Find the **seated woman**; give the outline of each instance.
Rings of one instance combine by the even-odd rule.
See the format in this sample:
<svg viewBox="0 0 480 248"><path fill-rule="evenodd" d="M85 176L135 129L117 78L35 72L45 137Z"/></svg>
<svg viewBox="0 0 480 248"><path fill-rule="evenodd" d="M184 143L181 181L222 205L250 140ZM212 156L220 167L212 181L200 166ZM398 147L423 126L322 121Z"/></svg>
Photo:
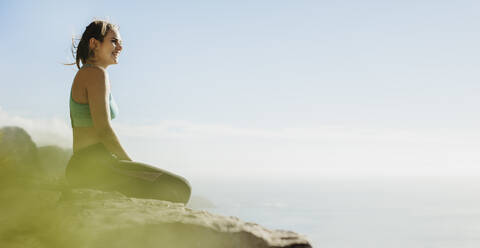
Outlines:
<svg viewBox="0 0 480 248"><path fill-rule="evenodd" d="M76 64L79 69L74 78L71 89L70 102L70 115L73 132L73 154L69 161L65 172L68 183L74 187L84 187L104 190L117 191L132 197L157 199L183 203L187 203L191 193L191 187L187 180L177 175L153 166L133 161L121 145L118 138L111 125L111 121L117 114L118 108L110 91L110 81L106 70L109 65L118 64L118 57L123 48L118 26L98 19L87 26L76 48Z"/></svg>

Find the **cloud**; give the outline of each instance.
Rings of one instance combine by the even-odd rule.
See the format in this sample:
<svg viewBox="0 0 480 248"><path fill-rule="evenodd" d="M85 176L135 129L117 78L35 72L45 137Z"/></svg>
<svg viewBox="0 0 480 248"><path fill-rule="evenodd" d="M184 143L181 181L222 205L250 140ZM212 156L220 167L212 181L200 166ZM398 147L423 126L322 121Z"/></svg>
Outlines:
<svg viewBox="0 0 480 248"><path fill-rule="evenodd" d="M163 139L167 138L175 139L196 140L222 138L236 138L240 139L247 138L272 140L299 141L335 142L356 143L380 143L385 142L427 144L467 144L471 145L480 143L480 132L476 130L457 130L436 128L420 129L376 128L361 127L320 126L307 128L299 127L262 129L256 128L242 128L224 125L206 124L196 124L185 121L177 121L165 120L157 124L145 125L132 125L117 123L113 124L119 132L126 136L145 139Z"/></svg>
<svg viewBox="0 0 480 248"><path fill-rule="evenodd" d="M473 130L430 128L413 128L409 129L387 128L343 127L333 126L274 128L267 129L253 128L242 128L224 125L206 124L196 124L184 121L163 121L157 124L138 126L115 124L122 136L152 142L147 146L143 146L138 155L156 164L174 165L191 169L204 174L237 174L245 177L260 176L278 176L315 177L321 175L393 175L441 175L478 173L477 165L480 161L477 149L480 145L480 132Z"/></svg>
<svg viewBox="0 0 480 248"><path fill-rule="evenodd" d="M186 121L165 120L152 125L132 125L124 123L113 122L113 126L126 149L137 160L185 174L224 175L243 177L289 177L312 177L331 175L355 175L370 174L383 175L390 174L427 175L460 173L469 174L480 172L477 166L480 162L480 157L477 150L480 145L480 132L476 130L444 129L407 129L322 126L305 128L301 127L269 128L244 128L226 125L208 124L198 124ZM20 126L29 132L36 143L40 145L54 144L64 147L71 147L72 141L71 124L60 118L26 118L10 114L0 108L0 126Z"/></svg>
<svg viewBox="0 0 480 248"><path fill-rule="evenodd" d="M24 128L30 135L35 143L40 146L47 145L56 145L65 148L71 148L72 144L72 132L69 124L60 118L43 118L27 118L15 115L10 114L8 113L0 107L0 127L7 126L18 126Z"/></svg>

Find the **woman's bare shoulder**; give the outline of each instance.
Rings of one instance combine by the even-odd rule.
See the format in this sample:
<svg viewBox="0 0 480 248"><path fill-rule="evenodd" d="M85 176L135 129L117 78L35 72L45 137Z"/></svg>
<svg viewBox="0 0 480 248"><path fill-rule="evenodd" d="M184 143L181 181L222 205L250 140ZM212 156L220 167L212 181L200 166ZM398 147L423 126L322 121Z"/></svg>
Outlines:
<svg viewBox="0 0 480 248"><path fill-rule="evenodd" d="M75 77L75 81L79 84L86 86L87 86L93 82L98 83L99 81L102 82L107 82L108 80L108 74L105 69L95 66L88 66L90 67L85 67L80 69L77 73Z"/></svg>
<svg viewBox="0 0 480 248"><path fill-rule="evenodd" d="M94 76L103 75L108 76L108 75L107 71L103 68L98 66L89 66L87 67L82 67L82 68L78 70L77 75L86 76Z"/></svg>

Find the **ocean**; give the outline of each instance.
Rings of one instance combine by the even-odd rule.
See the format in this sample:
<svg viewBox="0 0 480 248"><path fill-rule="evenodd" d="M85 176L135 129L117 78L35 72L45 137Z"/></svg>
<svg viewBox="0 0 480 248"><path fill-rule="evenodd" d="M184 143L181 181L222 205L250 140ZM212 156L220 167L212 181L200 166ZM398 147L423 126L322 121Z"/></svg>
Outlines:
<svg viewBox="0 0 480 248"><path fill-rule="evenodd" d="M313 247L332 248L354 247L359 248L387 247L392 248L398 247L421 248L431 247L446 248L480 247L480 201L478 195L480 188L480 180L474 177L389 177L378 178L320 179L314 182L298 181L257 182L239 183L234 180L219 182L214 180L194 185L194 194L203 196L215 204L216 208L204 208L209 212L230 216L235 216L245 221L257 223L267 228L289 230L305 235L310 240Z"/></svg>

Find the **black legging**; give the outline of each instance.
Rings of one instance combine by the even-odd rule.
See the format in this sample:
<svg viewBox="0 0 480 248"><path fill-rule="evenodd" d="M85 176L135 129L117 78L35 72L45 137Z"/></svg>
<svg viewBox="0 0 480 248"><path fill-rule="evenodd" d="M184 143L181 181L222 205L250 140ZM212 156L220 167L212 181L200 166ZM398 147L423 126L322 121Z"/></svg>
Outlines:
<svg viewBox="0 0 480 248"><path fill-rule="evenodd" d="M78 187L98 189L108 191L117 191L131 197L157 199L183 203L187 203L190 197L191 191L191 187L188 181L184 178L167 171L142 163L116 159L101 142L82 149L73 154L68 163L66 170L66 178L69 184L73 187Z"/></svg>

